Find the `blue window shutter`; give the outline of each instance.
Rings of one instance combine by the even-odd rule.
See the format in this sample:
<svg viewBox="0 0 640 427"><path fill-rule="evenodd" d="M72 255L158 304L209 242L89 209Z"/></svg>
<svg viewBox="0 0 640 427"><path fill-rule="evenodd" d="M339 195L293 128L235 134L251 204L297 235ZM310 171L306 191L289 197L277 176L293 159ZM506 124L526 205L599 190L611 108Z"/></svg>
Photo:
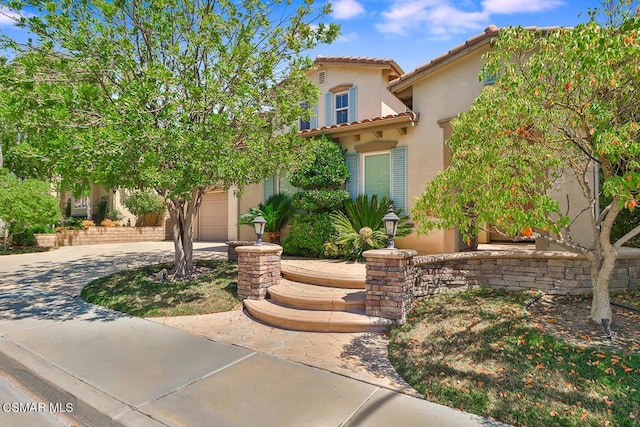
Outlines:
<svg viewBox="0 0 640 427"><path fill-rule="evenodd" d="M347 167L349 173L349 177L346 183L346 189L351 199L355 200L358 194L358 167L359 153L347 153L345 159Z"/></svg>
<svg viewBox="0 0 640 427"><path fill-rule="evenodd" d="M348 117L349 122L353 122L357 120L357 87L352 85L348 92L348 109L349 119Z"/></svg>
<svg viewBox="0 0 640 427"><path fill-rule="evenodd" d="M401 147L396 147L391 150L391 194L395 209L401 208L406 215L407 207L407 146L399 146Z"/></svg>
<svg viewBox="0 0 640 427"><path fill-rule="evenodd" d="M325 125L330 127L333 123L333 94L330 92L325 94Z"/></svg>
<svg viewBox="0 0 640 427"><path fill-rule="evenodd" d="M310 125L311 129L313 129L318 127L318 107L316 106L314 106L312 110L313 112L313 114L311 118L310 119Z"/></svg>
<svg viewBox="0 0 640 427"><path fill-rule="evenodd" d="M274 194L274 181L275 177L268 177L264 182L264 200L262 201L265 201Z"/></svg>

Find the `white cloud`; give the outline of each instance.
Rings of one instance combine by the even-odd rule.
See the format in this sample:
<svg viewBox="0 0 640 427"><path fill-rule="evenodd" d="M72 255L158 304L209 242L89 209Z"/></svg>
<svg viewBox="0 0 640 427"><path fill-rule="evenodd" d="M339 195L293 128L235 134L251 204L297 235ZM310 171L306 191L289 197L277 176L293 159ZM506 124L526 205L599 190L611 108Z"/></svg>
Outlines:
<svg viewBox="0 0 640 427"><path fill-rule="evenodd" d="M337 38L335 42L338 43L346 43L354 41L358 39L359 37L358 33L354 32L351 32L347 34L342 34Z"/></svg>
<svg viewBox="0 0 640 427"><path fill-rule="evenodd" d="M564 4L561 0L492 0L484 0L482 4L485 11L491 14L501 14L524 13L534 13L554 9Z"/></svg>
<svg viewBox="0 0 640 427"><path fill-rule="evenodd" d="M563 0L483 0L480 5L474 6L475 2L469 1L441 0L393 0L391 5L381 13L383 21L375 25L378 31L385 34L400 35L405 35L415 32L425 33L434 38L446 38L448 35L467 32L471 30L481 30L491 23L491 16L495 14L530 13L545 11L556 8L563 4Z"/></svg>
<svg viewBox="0 0 640 427"><path fill-rule="evenodd" d="M389 9L381 13L384 21L376 25L378 31L387 34L405 35L415 30L428 33L435 36L440 37L445 33L455 33L464 32L470 29L481 29L486 24L488 17L485 11L467 11L457 8L446 1L436 0L429 0L399 1L395 0Z"/></svg>
<svg viewBox="0 0 640 427"><path fill-rule="evenodd" d="M332 14L335 19L349 19L365 13L364 7L356 0L336 0L332 3L332 7L333 11Z"/></svg>
<svg viewBox="0 0 640 427"><path fill-rule="evenodd" d="M12 11L4 7L0 6L0 26L13 25L14 25L16 21L14 21L20 17L20 15L19 14Z"/></svg>

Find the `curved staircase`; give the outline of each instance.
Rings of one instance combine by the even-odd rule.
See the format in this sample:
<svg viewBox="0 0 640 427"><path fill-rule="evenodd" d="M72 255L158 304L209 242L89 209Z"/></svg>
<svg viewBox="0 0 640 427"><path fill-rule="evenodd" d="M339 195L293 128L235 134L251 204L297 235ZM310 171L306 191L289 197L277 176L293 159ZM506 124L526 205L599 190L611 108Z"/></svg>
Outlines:
<svg viewBox="0 0 640 427"><path fill-rule="evenodd" d="M279 328L315 332L365 332L386 330L393 322L387 319L365 315L365 278L358 276L329 274L282 265L282 278L278 284L270 287L265 300L244 300L244 305L251 316L265 323Z"/></svg>

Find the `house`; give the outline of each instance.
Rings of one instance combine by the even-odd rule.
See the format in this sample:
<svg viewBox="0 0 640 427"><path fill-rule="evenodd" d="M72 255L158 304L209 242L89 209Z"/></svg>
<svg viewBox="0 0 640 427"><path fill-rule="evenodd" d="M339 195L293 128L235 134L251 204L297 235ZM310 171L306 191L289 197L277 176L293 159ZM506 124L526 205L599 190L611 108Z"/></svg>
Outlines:
<svg viewBox="0 0 640 427"><path fill-rule="evenodd" d="M324 134L338 141L346 151L346 160L350 175L346 188L353 199L360 194L384 195L393 200L394 206L408 213L413 205L412 199L423 192L426 184L441 170L449 165L451 156L445 144L452 131L450 121L460 113L467 110L490 80L480 81L478 77L482 66L482 57L491 47L491 41L498 33L498 27L490 26L484 31L406 74L392 59L319 56L315 61L315 68L309 72L310 79L318 84L321 94L312 119L298 123L300 136L310 138ZM227 238L254 239L251 227L234 228L234 224L229 220L257 205L276 192L295 192L284 175L267 180L264 184L247 187L239 200L227 195L228 206L226 218L222 212L218 219L227 221ZM415 234L396 240L397 247L414 249L421 253L457 252L466 248L458 230L445 230L422 236ZM573 196L581 194L572 179L566 179L558 199L564 204L568 193ZM498 234L483 233L478 238L480 244L502 239ZM211 217L204 202L200 214L201 218ZM572 210L579 209L581 204L573 203ZM548 31L552 28L536 28L535 31ZM573 235L583 234L579 225L578 232ZM216 197L224 199L225 192Z"/></svg>
<svg viewBox="0 0 640 427"><path fill-rule="evenodd" d="M394 206L408 213L412 206L412 199L423 192L426 184L442 169L448 165L450 157L444 143L451 133L450 120L469 107L487 83L477 81L482 64L481 56L490 49L489 41L497 34L497 27L489 27L486 31L412 71L405 74L393 60L385 59L346 57L318 57L309 76L320 87L321 95L311 124L301 123L300 135L307 138L324 134L338 141L347 150L346 161L351 176L346 186L352 198L360 194L383 194L393 200ZM455 252L463 249L465 245L455 229L424 236L414 234L396 241L397 247L414 249L421 253ZM240 205L255 206L270 194L288 185L277 177L260 192L255 186L246 190ZM240 231L241 238L252 238L250 229ZM482 242L488 241L491 236L482 236Z"/></svg>
<svg viewBox="0 0 640 427"><path fill-rule="evenodd" d="M126 190L122 189L114 190L109 190L91 183L89 189L79 194L75 194L70 190L60 194L60 207L61 211L67 213L72 217L93 219L96 221L102 209L105 213L116 210L122 215L121 223L126 225L129 221L135 225L136 217L130 213L124 205L124 199L126 196Z"/></svg>

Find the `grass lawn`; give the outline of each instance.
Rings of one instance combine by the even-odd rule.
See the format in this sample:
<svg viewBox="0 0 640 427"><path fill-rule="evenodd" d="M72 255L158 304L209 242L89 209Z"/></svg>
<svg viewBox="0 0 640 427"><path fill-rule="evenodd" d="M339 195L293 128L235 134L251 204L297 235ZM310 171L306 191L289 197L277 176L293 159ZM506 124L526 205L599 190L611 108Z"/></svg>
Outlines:
<svg viewBox="0 0 640 427"><path fill-rule="evenodd" d="M118 273L95 280L83 288L81 294L82 300L118 311L140 317L153 317L207 314L228 311L239 308L241 304L237 297L237 265L226 261L195 261L197 275L189 281L163 281L155 279L156 274L163 269L171 270L172 264L160 264Z"/></svg>
<svg viewBox="0 0 640 427"><path fill-rule="evenodd" d="M393 365L402 377L429 400L518 426L640 426L640 351L614 351L610 349L573 345L551 334L528 320L524 306L536 296L532 293L496 291L482 288L458 293L446 293L418 300L409 316L407 324L390 329L389 354ZM633 304L640 302L640 292L636 291L624 300Z"/></svg>

